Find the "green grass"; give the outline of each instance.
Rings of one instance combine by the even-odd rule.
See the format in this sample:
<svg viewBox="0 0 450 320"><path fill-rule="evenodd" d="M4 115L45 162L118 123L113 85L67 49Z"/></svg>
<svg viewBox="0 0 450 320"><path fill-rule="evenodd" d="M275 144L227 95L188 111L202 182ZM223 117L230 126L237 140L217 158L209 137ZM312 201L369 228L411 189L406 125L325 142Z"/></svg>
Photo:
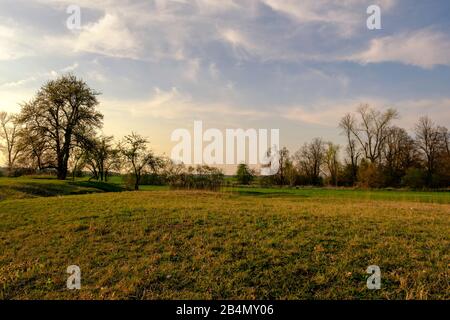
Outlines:
<svg viewBox="0 0 450 320"><path fill-rule="evenodd" d="M345 199L366 200L380 200L403 201L450 204L450 191L426 191L388 190L373 190L342 188L283 188L271 188L249 187L226 187L223 191L235 193L242 195L248 195L269 197L273 197L282 196L280 197L293 196L307 198Z"/></svg>
<svg viewBox="0 0 450 320"><path fill-rule="evenodd" d="M428 203L429 197L401 195L395 201L383 192L365 197L363 192L347 196L332 192L330 197L318 190L294 190L294 194L258 195L240 192L153 191L106 193L45 198L0 201L0 298L7 299L382 299L449 299L450 207L449 203ZM82 274L82 290L73 292L66 289L66 267L73 264L80 265ZM366 289L366 268L373 264L380 266L382 273L382 290L374 291ZM446 194L432 199L448 199Z"/></svg>
<svg viewBox="0 0 450 320"><path fill-rule="evenodd" d="M112 192L123 191L124 189L119 185L94 181L89 181L86 179L81 179L62 181L55 179L57 178L35 176L37 177L4 178L0 178L0 201L16 199L58 196L104 192Z"/></svg>

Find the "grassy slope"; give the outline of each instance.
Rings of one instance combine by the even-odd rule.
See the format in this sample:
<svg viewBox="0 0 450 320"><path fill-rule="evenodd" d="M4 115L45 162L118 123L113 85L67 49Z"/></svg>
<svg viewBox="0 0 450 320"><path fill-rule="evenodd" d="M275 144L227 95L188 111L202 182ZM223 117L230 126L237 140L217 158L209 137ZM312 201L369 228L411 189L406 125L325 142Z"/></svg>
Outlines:
<svg viewBox="0 0 450 320"><path fill-rule="evenodd" d="M42 197L59 196L92 193L122 191L121 187L116 185L99 182L90 182L84 179L73 181L69 180L63 181L46 177L22 177L20 178L0 178L0 201L16 199Z"/></svg>
<svg viewBox="0 0 450 320"><path fill-rule="evenodd" d="M84 195L58 198L16 200L0 202L0 298L127 298L131 299L184 298L269 298L308 299L329 298L450 299L448 280L450 212L450 205L400 201L388 201L347 198L240 195L236 193L223 193L151 191ZM72 264L80 265L82 272L82 291L74 292L65 289L66 267ZM382 272L382 290L370 291L365 288L366 268L372 264L380 265Z"/></svg>

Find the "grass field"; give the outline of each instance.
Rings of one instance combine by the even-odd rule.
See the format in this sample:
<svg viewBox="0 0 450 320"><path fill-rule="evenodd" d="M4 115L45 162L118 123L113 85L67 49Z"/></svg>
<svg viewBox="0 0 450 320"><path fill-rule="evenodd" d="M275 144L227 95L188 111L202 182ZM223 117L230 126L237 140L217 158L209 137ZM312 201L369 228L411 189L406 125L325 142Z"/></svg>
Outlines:
<svg viewBox="0 0 450 320"><path fill-rule="evenodd" d="M161 187L146 187L150 191L88 194L46 198L14 199L0 201L0 298L7 299L284 299L449 299L450 235L450 193L423 193L388 191L363 191L304 189L271 190L239 188L219 193L191 191L168 191ZM77 291L66 290L66 267L73 264L80 266L82 274L82 289ZM374 291L366 288L366 268L373 264L380 266L382 274L382 289Z"/></svg>
<svg viewBox="0 0 450 320"><path fill-rule="evenodd" d="M35 177L5 178L0 178L0 201L6 200L17 199L42 197L61 196L68 195L83 194L103 192L112 192L121 191L125 190L120 185L93 181L88 181L88 179L80 179L73 181L62 181L45 176L41 177L37 176Z"/></svg>

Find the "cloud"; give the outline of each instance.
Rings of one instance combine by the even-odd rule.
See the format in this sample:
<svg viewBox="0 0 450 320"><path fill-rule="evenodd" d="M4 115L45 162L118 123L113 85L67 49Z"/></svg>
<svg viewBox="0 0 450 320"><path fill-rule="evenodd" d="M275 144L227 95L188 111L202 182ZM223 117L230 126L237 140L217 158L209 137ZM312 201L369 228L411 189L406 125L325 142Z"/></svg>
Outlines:
<svg viewBox="0 0 450 320"><path fill-rule="evenodd" d="M285 61L334 61L339 59L331 52L339 51L336 47L322 48L327 39L338 37L352 37L357 31L365 27L366 9L371 1L351 0L336 1L328 0L238 0L157 0L153 1L141 0L130 1L116 0L102 0L96 1L80 0L76 2L82 8L82 30L75 32L68 31L57 34L54 29L38 30L28 26L27 37L21 34L15 38L22 43L32 43L32 52L20 45L2 45L2 33L0 28L0 47L9 47L0 54L9 59L23 54L73 56L88 53L112 57L157 62L164 60L186 61L189 65L186 79L191 81L195 76L195 59L203 61L210 55L209 50L220 42L232 48L227 54L232 54L236 60ZM42 6L50 7L63 18L68 17L65 10L73 2L69 0L33 0ZM398 0L378 0L384 13L394 7ZM266 21L267 7L273 12L270 18ZM88 22L83 19L93 19L92 16L101 16L96 20ZM11 32L5 32L5 36L11 38ZM32 41L39 38L45 41ZM275 20L274 14L280 15ZM301 45L308 42L308 46Z"/></svg>
<svg viewBox="0 0 450 320"><path fill-rule="evenodd" d="M0 25L0 61L4 60L5 61L18 59L27 56L33 55L33 51L27 39L28 38L24 32L16 24Z"/></svg>
<svg viewBox="0 0 450 320"><path fill-rule="evenodd" d="M365 64L369 63L398 62L404 64L416 66L429 69L437 65L450 65L450 38L445 34L428 28L411 32L405 33L374 39L370 43L369 47L365 50L349 57L348 59Z"/></svg>
<svg viewBox="0 0 450 320"><path fill-rule="evenodd" d="M79 64L78 63L74 63L74 64L61 69L61 71L65 73L69 72L73 72L74 71L79 67Z"/></svg>
<svg viewBox="0 0 450 320"><path fill-rule="evenodd" d="M107 13L95 23L91 23L83 27L79 33L75 32L62 36L48 36L44 38L47 46L60 53L66 52L93 53L113 57L122 58L139 59L139 42L133 32L131 32L125 22L125 20L117 15Z"/></svg>
<svg viewBox="0 0 450 320"><path fill-rule="evenodd" d="M331 0L286 0L282 1L276 0L262 0L262 2L275 11L292 18L298 23L303 24L319 24L327 28L327 31L341 37L347 37L351 36L364 25L366 16L362 14L369 5L374 4L370 1L352 0L343 0L339 1ZM394 7L398 0L379 0L376 4L382 7L383 12L386 12Z"/></svg>
<svg viewBox="0 0 450 320"><path fill-rule="evenodd" d="M187 60L186 67L184 73L184 78L192 82L196 82L198 77L199 72L201 67L199 59L193 59L188 61Z"/></svg>
<svg viewBox="0 0 450 320"><path fill-rule="evenodd" d="M274 116L274 113L240 106L224 101L204 102L196 100L190 95L174 87L169 90L163 90L156 87L149 98L144 100L104 100L101 104L106 110L123 114L126 110L133 117L147 117L170 120L177 119L207 119L216 118L218 115L227 116L238 119L242 117L265 118Z"/></svg>
<svg viewBox="0 0 450 320"><path fill-rule="evenodd" d="M115 57L138 58L138 42L133 33L128 28L121 17L108 13L97 22L86 26L77 38L74 47L76 51L97 53Z"/></svg>
<svg viewBox="0 0 450 320"><path fill-rule="evenodd" d="M358 97L360 98L347 99L336 101L325 101L314 103L309 105L287 106L276 108L277 112L281 117L291 121L306 123L327 127L337 127L340 118L349 112L354 112L361 103L367 103L374 108L383 110L389 107L395 108L399 111L400 117L397 121L397 124L407 129L411 130L421 115L428 115L437 122L444 126L450 124L450 98L435 98L415 100L399 100L397 101L371 97Z"/></svg>

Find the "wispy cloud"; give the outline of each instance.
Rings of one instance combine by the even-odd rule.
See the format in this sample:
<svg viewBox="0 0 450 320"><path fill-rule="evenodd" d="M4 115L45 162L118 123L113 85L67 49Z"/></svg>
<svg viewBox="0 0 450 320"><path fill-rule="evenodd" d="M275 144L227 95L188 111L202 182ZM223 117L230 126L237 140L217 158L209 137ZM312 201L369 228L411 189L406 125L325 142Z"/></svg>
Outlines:
<svg viewBox="0 0 450 320"><path fill-rule="evenodd" d="M429 28L373 39L370 43L369 47L361 52L352 55L347 59L357 61L365 64L369 63L396 62L412 65L424 68L431 68L437 65L450 65L450 37L446 34Z"/></svg>

